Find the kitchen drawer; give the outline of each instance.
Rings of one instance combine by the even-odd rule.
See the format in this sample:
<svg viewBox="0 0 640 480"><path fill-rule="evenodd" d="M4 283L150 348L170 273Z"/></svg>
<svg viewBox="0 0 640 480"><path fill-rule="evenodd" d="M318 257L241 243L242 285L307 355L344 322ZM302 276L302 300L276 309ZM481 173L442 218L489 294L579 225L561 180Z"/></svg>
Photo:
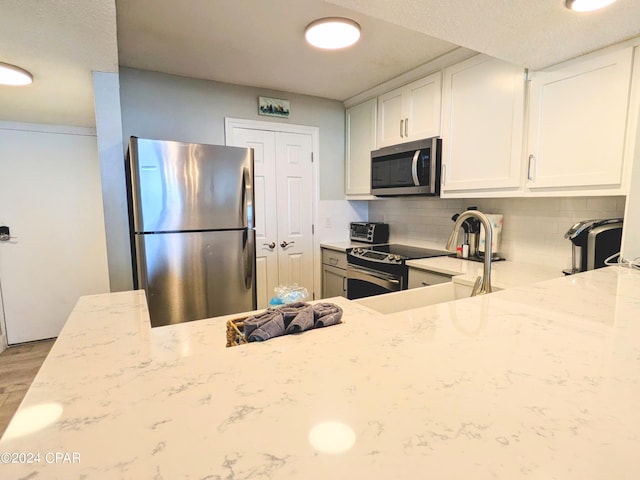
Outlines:
<svg viewBox="0 0 640 480"><path fill-rule="evenodd" d="M345 252L339 252L334 250L323 248L322 251L322 264L331 266L343 269L347 269L347 256Z"/></svg>
<svg viewBox="0 0 640 480"><path fill-rule="evenodd" d="M417 288L425 286L434 285L451 281L452 276L425 270L413 268L409 268L408 283L408 288Z"/></svg>

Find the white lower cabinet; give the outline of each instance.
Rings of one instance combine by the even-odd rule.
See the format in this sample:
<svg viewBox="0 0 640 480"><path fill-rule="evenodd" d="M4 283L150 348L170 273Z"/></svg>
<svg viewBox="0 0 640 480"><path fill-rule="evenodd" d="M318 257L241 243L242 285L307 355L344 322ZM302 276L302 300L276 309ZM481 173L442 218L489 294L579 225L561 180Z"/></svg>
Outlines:
<svg viewBox="0 0 640 480"><path fill-rule="evenodd" d="M452 276L435 272L410 267L408 277L408 289L416 288L450 282L452 280Z"/></svg>
<svg viewBox="0 0 640 480"><path fill-rule="evenodd" d="M485 55L478 55L446 69L443 76L442 153L442 196L468 196L469 192L510 190L515 191L520 187L523 152L522 147L525 98L525 72L523 68Z"/></svg>
<svg viewBox="0 0 640 480"><path fill-rule="evenodd" d="M575 190L588 188L603 189L619 189L623 183L625 147L629 114L630 87L632 70L633 48L629 47L611 53L579 59L548 70L533 72L530 89L530 100L526 189L530 192Z"/></svg>
<svg viewBox="0 0 640 480"><path fill-rule="evenodd" d="M322 258L322 298L327 298L339 296L346 297L346 270L347 264L346 253L336 251L331 249L321 248Z"/></svg>

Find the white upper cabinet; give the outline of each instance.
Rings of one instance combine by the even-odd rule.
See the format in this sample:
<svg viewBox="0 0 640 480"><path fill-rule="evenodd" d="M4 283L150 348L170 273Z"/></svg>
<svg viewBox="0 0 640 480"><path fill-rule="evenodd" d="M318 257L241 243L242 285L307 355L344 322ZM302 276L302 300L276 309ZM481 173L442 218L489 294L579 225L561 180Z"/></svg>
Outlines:
<svg viewBox="0 0 640 480"><path fill-rule="evenodd" d="M345 125L346 130L345 149L345 192L346 196L370 195L371 173L371 151L376 149L376 121L377 99L375 98L350 108L346 110Z"/></svg>
<svg viewBox="0 0 640 480"><path fill-rule="evenodd" d="M525 91L526 82L524 68L484 55L479 55L444 70L443 81L442 134L443 141L442 156L442 197L465 196L471 191L492 194L517 191L520 187L523 152L523 142Z"/></svg>
<svg viewBox="0 0 640 480"><path fill-rule="evenodd" d="M633 49L629 47L610 53L569 62L552 69L534 72L531 78L526 191L534 192L574 191L578 192L604 190L608 189L614 192L622 186L631 76Z"/></svg>
<svg viewBox="0 0 640 480"><path fill-rule="evenodd" d="M440 135L441 80L441 73L437 72L424 78L382 95L378 99L378 118L377 141L378 148L382 147Z"/></svg>

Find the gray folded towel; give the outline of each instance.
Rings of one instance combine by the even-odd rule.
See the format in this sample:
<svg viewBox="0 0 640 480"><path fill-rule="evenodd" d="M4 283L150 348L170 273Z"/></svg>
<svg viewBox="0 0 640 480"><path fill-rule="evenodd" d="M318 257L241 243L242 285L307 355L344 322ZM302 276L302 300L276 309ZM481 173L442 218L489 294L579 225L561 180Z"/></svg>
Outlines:
<svg viewBox="0 0 640 480"><path fill-rule="evenodd" d="M295 333L300 333L310 329L314 328L314 312L312 306L307 304L307 305L296 308L295 316L286 328L286 334Z"/></svg>
<svg viewBox="0 0 640 480"><path fill-rule="evenodd" d="M314 321L314 328L319 328L341 323L341 318L344 311L338 306L331 303L319 303L313 305Z"/></svg>
<svg viewBox="0 0 640 480"><path fill-rule="evenodd" d="M309 304L302 302L295 302L278 307L277 306L277 311L281 312L284 320L285 328L287 328L300 312L309 306Z"/></svg>
<svg viewBox="0 0 640 480"><path fill-rule="evenodd" d="M271 308L260 314L247 318L244 322L244 334L249 342L263 341L289 333L299 333L310 329L328 326L340 323L343 312L339 306L331 303L320 303L312 305L304 302L296 302L275 308Z"/></svg>
<svg viewBox="0 0 640 480"><path fill-rule="evenodd" d="M274 318L282 315L276 310L269 309L260 314L255 315L245 319L244 324L244 329L243 334L248 338L251 333L255 330Z"/></svg>
<svg viewBox="0 0 640 480"><path fill-rule="evenodd" d="M264 341L285 334L285 328L282 314L278 314L251 332L247 337L249 342Z"/></svg>

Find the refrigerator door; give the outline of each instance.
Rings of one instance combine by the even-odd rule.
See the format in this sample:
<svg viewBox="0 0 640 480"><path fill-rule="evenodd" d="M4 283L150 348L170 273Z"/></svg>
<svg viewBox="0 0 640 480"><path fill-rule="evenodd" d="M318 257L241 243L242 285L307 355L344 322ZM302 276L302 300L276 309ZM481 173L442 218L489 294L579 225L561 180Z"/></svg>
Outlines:
<svg viewBox="0 0 640 480"><path fill-rule="evenodd" d="M253 228L253 195L252 188L253 166L253 149L244 148L153 140L131 137L129 147L129 169L131 178L133 225L135 233Z"/></svg>
<svg viewBox="0 0 640 480"><path fill-rule="evenodd" d="M179 323L252 310L256 310L255 279L255 230L230 230L226 231L147 234L136 235L136 244L140 287L146 290L150 318L152 327Z"/></svg>

